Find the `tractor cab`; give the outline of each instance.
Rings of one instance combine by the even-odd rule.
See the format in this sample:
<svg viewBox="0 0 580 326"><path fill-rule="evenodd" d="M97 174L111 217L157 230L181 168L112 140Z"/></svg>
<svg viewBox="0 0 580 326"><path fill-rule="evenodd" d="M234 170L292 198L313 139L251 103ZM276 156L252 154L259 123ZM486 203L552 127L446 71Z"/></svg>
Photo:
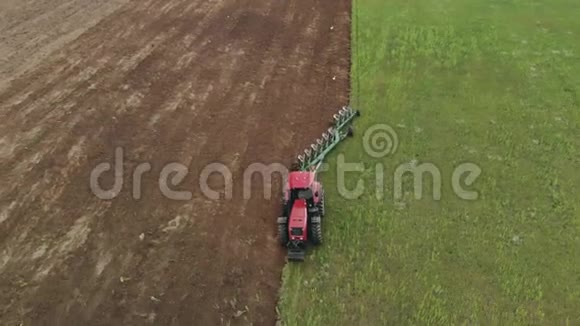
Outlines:
<svg viewBox="0 0 580 326"><path fill-rule="evenodd" d="M316 172L295 171L290 173L287 181L285 192L285 199L287 206L292 207L295 200L300 199L306 201L308 207L312 208L318 203L320 195L319 191L320 185L316 180Z"/></svg>
<svg viewBox="0 0 580 326"><path fill-rule="evenodd" d="M297 199L304 200L309 208L314 206L314 195L311 188L302 188L298 189L292 189L291 192L292 192L291 196L294 195L294 198Z"/></svg>

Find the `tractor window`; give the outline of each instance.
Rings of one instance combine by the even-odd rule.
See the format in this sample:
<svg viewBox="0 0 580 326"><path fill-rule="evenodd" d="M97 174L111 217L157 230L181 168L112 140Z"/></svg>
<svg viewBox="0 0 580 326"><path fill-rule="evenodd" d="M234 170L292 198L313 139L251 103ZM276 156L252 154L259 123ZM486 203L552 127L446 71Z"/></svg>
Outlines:
<svg viewBox="0 0 580 326"><path fill-rule="evenodd" d="M313 198L313 194L311 190L310 189L306 189L304 190L300 190L298 193L298 198L303 199L308 199L306 200Z"/></svg>

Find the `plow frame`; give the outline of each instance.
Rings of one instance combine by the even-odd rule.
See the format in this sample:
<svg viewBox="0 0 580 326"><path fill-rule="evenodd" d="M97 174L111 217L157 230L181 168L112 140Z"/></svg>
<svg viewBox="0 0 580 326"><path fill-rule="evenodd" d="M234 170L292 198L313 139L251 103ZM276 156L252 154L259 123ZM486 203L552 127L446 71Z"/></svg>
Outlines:
<svg viewBox="0 0 580 326"><path fill-rule="evenodd" d="M355 117L360 116L360 112L350 107L345 106L339 110L339 112L333 116L334 122L333 126L323 133L321 137L307 149L304 152L304 154L298 156L298 166L301 171L310 171L314 168L316 171L324 159L338 144L352 133L351 124Z"/></svg>

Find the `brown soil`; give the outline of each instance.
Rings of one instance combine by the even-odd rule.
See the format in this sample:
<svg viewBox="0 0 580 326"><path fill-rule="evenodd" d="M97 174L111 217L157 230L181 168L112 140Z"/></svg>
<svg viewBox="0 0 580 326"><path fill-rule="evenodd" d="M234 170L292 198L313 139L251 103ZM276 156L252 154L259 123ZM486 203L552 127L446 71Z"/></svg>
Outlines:
<svg viewBox="0 0 580 326"><path fill-rule="evenodd" d="M0 307L0 325L168 325L273 324L284 254L275 239L275 219L279 212L279 179L275 180L273 199L263 199L261 182L254 183L252 199L242 197L242 181L245 168L254 162L291 164L293 157L324 131L333 113L348 100L350 0L323 1L215 0L64 1L28 0L7 5L11 15L2 15L0 52L5 54L0 69L5 87L0 86ZM91 171L100 163L113 161L116 147L124 148L124 183L121 193L111 201L99 200L88 187ZM233 173L234 199L210 200L200 192L198 178L206 164L220 162ZM170 161L187 165L190 174L174 189L193 191L192 200L178 201L165 198L157 186L161 169ZM142 199L132 198L133 170L141 162L149 162L153 169L143 176ZM222 178L211 176L210 185L215 189L224 188ZM112 173L107 173L101 184L112 184Z"/></svg>

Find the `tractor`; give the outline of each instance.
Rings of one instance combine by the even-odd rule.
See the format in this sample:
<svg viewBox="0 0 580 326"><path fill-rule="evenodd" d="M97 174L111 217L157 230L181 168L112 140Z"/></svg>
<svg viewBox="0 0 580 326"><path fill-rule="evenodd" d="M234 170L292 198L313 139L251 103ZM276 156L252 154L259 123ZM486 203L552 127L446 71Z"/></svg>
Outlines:
<svg viewBox="0 0 580 326"><path fill-rule="evenodd" d="M288 260L304 260L306 245L309 242L315 245L322 244L322 218L324 215L324 196L322 185L316 179L316 172L304 171L292 171L289 175L284 192L283 203L283 216L278 218L278 229L280 241L282 245L288 247Z"/></svg>
<svg viewBox="0 0 580 326"><path fill-rule="evenodd" d="M333 126L318 139L310 148L305 150L303 155L298 155L298 161L293 167L287 178L283 192L282 215L277 219L279 241L282 246L288 248L288 261L304 261L307 246L309 243L316 246L321 244L323 239L322 228L322 220L325 215L325 200L323 186L317 179L318 172L324 158L343 140L348 136L352 136L353 132L351 125L353 118L360 116L360 112L349 107L343 107L334 117Z"/></svg>

